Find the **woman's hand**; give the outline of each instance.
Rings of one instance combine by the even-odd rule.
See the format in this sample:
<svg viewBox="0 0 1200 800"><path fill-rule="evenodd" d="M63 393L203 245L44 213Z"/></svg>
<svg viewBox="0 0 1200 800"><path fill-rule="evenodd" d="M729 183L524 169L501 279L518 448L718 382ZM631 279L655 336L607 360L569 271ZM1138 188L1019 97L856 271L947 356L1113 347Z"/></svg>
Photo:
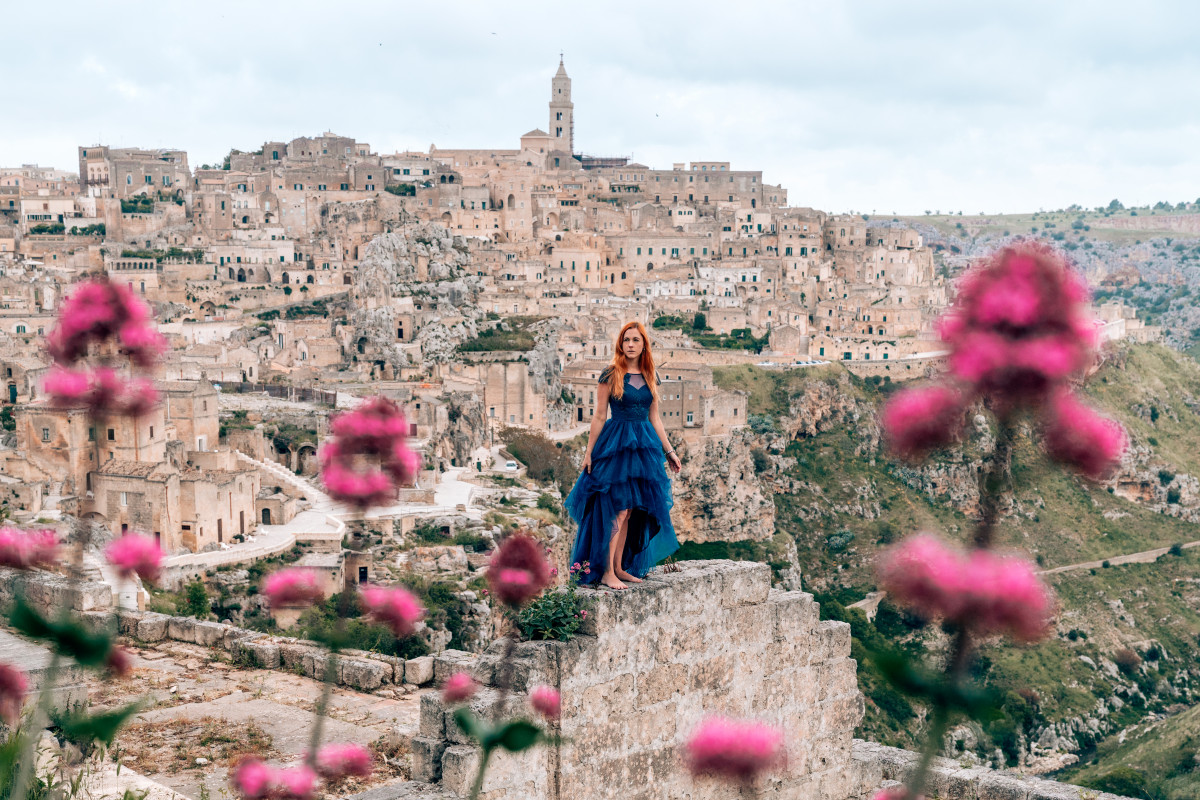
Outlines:
<svg viewBox="0 0 1200 800"><path fill-rule="evenodd" d="M591 459L591 454L586 452L581 465L582 470L590 474L592 464Z"/></svg>
<svg viewBox="0 0 1200 800"><path fill-rule="evenodd" d="M676 453L672 452L666 456L671 469L678 474L681 470L681 461Z"/></svg>

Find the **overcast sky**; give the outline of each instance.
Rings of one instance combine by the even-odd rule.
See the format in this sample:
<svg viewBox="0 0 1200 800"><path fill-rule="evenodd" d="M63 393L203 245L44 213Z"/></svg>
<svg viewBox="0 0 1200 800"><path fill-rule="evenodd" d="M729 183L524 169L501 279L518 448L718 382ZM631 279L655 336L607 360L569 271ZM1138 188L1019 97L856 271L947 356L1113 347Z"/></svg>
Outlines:
<svg viewBox="0 0 1200 800"><path fill-rule="evenodd" d="M486 2L208 2L4 4L6 87L0 98L0 166L35 163L77 170L77 145L184 147L193 166L220 160L227 151L329 130L369 142L377 153L440 147L514 148L525 130L548 127L549 86L561 50L574 87L576 149L594 155L626 155L657 169L692 160L725 160L787 187L790 204L861 213L1011 212L1068 206L1194 200L1200 195L1200 6L1193 2L819 2Z"/></svg>

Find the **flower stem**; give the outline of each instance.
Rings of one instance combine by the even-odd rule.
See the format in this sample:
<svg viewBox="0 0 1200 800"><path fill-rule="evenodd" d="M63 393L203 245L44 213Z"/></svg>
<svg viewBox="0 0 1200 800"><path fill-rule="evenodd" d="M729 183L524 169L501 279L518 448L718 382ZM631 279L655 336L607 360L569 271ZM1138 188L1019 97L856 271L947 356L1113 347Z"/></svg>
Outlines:
<svg viewBox="0 0 1200 800"><path fill-rule="evenodd" d="M346 616L353 599L352 589L341 593L338 611L334 626L334 631L327 655L321 695L314 709L315 716L305 763L315 770L317 753L321 740L326 712L330 701L334 684L337 678L337 669L338 657L346 626Z"/></svg>
<svg viewBox="0 0 1200 800"><path fill-rule="evenodd" d="M18 771L9 797L13 800L25 798L32 776L36 759L35 747L41 732L48 720L53 690L56 683L61 661L59 653L55 650L52 655L44 677L36 708L23 735L23 739L19 748Z"/></svg>
<svg viewBox="0 0 1200 800"><path fill-rule="evenodd" d="M999 426L999 430L989 466L983 473L980 480L980 519L975 531L974 540L976 547L987 548L992 542L995 526L999 516L999 499L1005 491L1011 488L1011 455L1014 432L1013 426L1007 419L1002 417Z"/></svg>
<svg viewBox="0 0 1200 800"><path fill-rule="evenodd" d="M484 749L481 756L480 766L468 796L469 800L477 800L481 791L491 753L489 749Z"/></svg>

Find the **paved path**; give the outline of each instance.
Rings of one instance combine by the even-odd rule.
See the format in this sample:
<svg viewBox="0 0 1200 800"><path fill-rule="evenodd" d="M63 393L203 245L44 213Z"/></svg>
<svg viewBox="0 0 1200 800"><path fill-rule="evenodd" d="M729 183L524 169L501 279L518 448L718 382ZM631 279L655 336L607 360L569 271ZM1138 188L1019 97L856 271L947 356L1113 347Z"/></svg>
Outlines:
<svg viewBox="0 0 1200 800"><path fill-rule="evenodd" d="M1047 575L1087 569L1102 568L1105 560L1112 566L1130 563L1150 563L1169 552L1170 547L1164 547L1137 553L1115 556L1105 559L1063 566L1041 571L1040 575ZM1184 550L1200 546L1200 540L1182 544Z"/></svg>

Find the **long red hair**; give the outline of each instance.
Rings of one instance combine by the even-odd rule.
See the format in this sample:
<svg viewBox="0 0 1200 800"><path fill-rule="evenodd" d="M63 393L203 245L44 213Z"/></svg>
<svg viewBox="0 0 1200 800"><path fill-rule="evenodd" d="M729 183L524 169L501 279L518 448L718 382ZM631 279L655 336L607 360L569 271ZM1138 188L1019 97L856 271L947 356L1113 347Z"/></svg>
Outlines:
<svg viewBox="0 0 1200 800"><path fill-rule="evenodd" d="M614 353L609 369L610 396L619 400L623 397L624 380L629 368L629 362L623 351L623 340L628 330L635 329L642 338L644 345L639 361L639 369L655 400L659 397L658 393L655 366L649 338L644 327L640 322L632 321L622 327L615 340Z"/></svg>

